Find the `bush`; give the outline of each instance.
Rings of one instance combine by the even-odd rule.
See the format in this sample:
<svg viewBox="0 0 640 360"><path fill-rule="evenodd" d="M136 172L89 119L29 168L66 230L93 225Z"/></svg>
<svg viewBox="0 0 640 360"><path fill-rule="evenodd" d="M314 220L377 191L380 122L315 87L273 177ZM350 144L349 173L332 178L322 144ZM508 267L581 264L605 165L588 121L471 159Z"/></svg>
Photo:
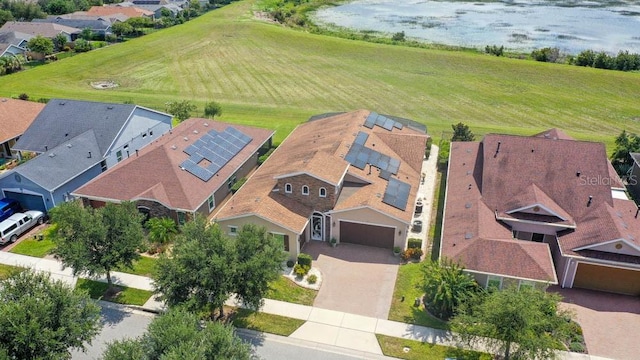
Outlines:
<svg viewBox="0 0 640 360"><path fill-rule="evenodd" d="M75 52L79 53L83 52L87 52L93 49L93 47L91 43L83 39L77 39L74 44L74 48Z"/></svg>
<svg viewBox="0 0 640 360"><path fill-rule="evenodd" d="M312 257L308 254L303 253L299 254L297 259L297 263L302 266L308 266L310 269L312 266Z"/></svg>
<svg viewBox="0 0 640 360"><path fill-rule="evenodd" d="M238 191L241 186L247 181L247 178L244 177L239 180L232 186L230 190L232 194L233 194Z"/></svg>
<svg viewBox="0 0 640 360"><path fill-rule="evenodd" d="M398 246L395 246L393 249L394 254L398 254L400 253L402 249Z"/></svg>
<svg viewBox="0 0 640 360"><path fill-rule="evenodd" d="M25 93L22 93L17 97L21 100L29 100L29 95Z"/></svg>
<svg viewBox="0 0 640 360"><path fill-rule="evenodd" d="M569 347L569 350L572 352L584 353L585 352L585 348L584 347L581 343L577 342L572 342Z"/></svg>
<svg viewBox="0 0 640 360"><path fill-rule="evenodd" d="M559 48L555 48L545 47L545 48L534 50L532 51L531 55L534 60L542 62L549 62L556 63L560 56Z"/></svg>
<svg viewBox="0 0 640 360"><path fill-rule="evenodd" d="M317 281L317 276L315 275L311 275L307 278L307 282L310 284L315 284Z"/></svg>
<svg viewBox="0 0 640 360"><path fill-rule="evenodd" d="M408 243L407 247L410 248L414 248L421 249L422 245L422 240L418 238L410 238L409 240L408 238Z"/></svg>
<svg viewBox="0 0 640 360"><path fill-rule="evenodd" d="M66 44L63 48L64 53L65 52L67 52L71 51L71 47L67 45Z"/></svg>
<svg viewBox="0 0 640 360"><path fill-rule="evenodd" d="M428 159L429 159L432 143L433 141L431 137L429 137L426 142L425 149L425 158Z"/></svg>
<svg viewBox="0 0 640 360"><path fill-rule="evenodd" d="M293 269L293 270L297 277L303 277L309 273L310 267L309 267L305 265L296 264Z"/></svg>
<svg viewBox="0 0 640 360"><path fill-rule="evenodd" d="M415 260L419 260L422 255L423 255L423 251L421 249L417 248L408 248L401 254L401 258L406 261L410 260L411 259Z"/></svg>
<svg viewBox="0 0 640 360"><path fill-rule="evenodd" d="M258 165L260 165L266 161L271 154L272 154L275 149L276 148L270 148L265 154L261 155L258 159Z"/></svg>
<svg viewBox="0 0 640 360"><path fill-rule="evenodd" d="M442 140L440 144L440 149L438 153L438 165L441 167L445 167L445 169L448 162L448 161L450 149L450 142L447 140Z"/></svg>
<svg viewBox="0 0 640 360"><path fill-rule="evenodd" d="M404 31L399 32L395 33L392 36L392 40L394 41L398 41L400 42L405 41L405 35Z"/></svg>
<svg viewBox="0 0 640 360"><path fill-rule="evenodd" d="M503 55L504 53L504 46L502 46L498 47L497 45L493 45L491 46L487 45L485 48L485 52L488 54L497 56L498 57Z"/></svg>
<svg viewBox="0 0 640 360"><path fill-rule="evenodd" d="M292 260L288 260L286 264L287 267L289 268L293 268L295 264L296 263Z"/></svg>

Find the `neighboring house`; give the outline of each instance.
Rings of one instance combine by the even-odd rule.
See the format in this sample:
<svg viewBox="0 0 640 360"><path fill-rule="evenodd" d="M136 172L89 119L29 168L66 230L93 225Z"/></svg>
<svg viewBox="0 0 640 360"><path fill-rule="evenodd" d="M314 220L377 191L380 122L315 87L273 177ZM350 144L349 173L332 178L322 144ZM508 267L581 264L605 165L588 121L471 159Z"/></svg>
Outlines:
<svg viewBox="0 0 640 360"><path fill-rule="evenodd" d="M0 57L5 56L10 56L22 54L28 52L26 47L29 40L34 37L33 35L22 33L15 31L7 31L5 32L0 32Z"/></svg>
<svg viewBox="0 0 640 360"><path fill-rule="evenodd" d="M440 256L461 262L482 286L499 288L510 285L545 287L548 283L567 288L575 287L635 295L640 295L640 221L637 205L626 197L625 188L608 160L604 144L574 140L555 129L534 136L486 135L481 142L455 142L451 144Z"/></svg>
<svg viewBox="0 0 640 360"><path fill-rule="evenodd" d="M19 152L14 150L13 147L18 139L27 129L45 106L45 104L8 98L0 98L0 163L4 163L8 159L14 159L19 157Z"/></svg>
<svg viewBox="0 0 640 360"><path fill-rule="evenodd" d="M392 118L363 110L316 118L297 127L214 217L224 233L233 236L243 224L252 223L266 227L270 233L282 240L284 248L294 258L308 241L327 241L335 237L339 242L352 243L391 249L395 246L404 247L412 218L421 172L427 135L423 126L409 120Z"/></svg>
<svg viewBox="0 0 640 360"><path fill-rule="evenodd" d="M158 217L169 217L181 224L198 213L206 217L230 194L230 190L235 182L248 175L257 165L258 157L270 147L274 131L195 118L185 121L157 141L78 189L71 194L82 199L85 204L94 207L101 207L107 202L118 203L124 201L135 201L139 210L149 216Z"/></svg>
<svg viewBox="0 0 640 360"><path fill-rule="evenodd" d="M98 16L89 17L91 16L82 15L83 18L76 17L56 16L49 16L44 19L34 19L33 22L50 23L58 24L83 30L84 29L91 29L94 34L103 37L111 33L111 21L102 18Z"/></svg>
<svg viewBox="0 0 640 360"><path fill-rule="evenodd" d="M34 37L39 35L51 39L55 38L58 34L62 34L66 37L68 42L74 40L81 31L81 29L71 27L58 24L35 22L27 22L7 21L0 29L0 33L12 32L13 31L30 35Z"/></svg>
<svg viewBox="0 0 640 360"><path fill-rule="evenodd" d="M153 18L154 14L153 12L135 7L128 7L108 6L93 6L85 13L88 15L106 17L119 14L125 15L129 18L136 17L144 17Z"/></svg>
<svg viewBox="0 0 640 360"><path fill-rule="evenodd" d="M14 146L14 150L36 152L38 156L7 172L0 179L0 189L2 196L18 199L26 209L47 211L59 203L71 199L71 192L158 138L171 129L171 115L134 105L105 103L71 100L51 99Z"/></svg>
<svg viewBox="0 0 640 360"><path fill-rule="evenodd" d="M162 17L163 9L170 11L172 17L177 16L180 12L184 10L182 7L175 3L167 3L161 4L160 1L152 1L141 3L138 1L134 0L134 2L123 2L114 5L121 7L135 7L154 12L154 19L159 19Z"/></svg>
<svg viewBox="0 0 640 360"><path fill-rule="evenodd" d="M640 153L629 153L633 161L633 164L627 175L628 175L627 184L628 182L630 192L633 194L636 199L640 199Z"/></svg>

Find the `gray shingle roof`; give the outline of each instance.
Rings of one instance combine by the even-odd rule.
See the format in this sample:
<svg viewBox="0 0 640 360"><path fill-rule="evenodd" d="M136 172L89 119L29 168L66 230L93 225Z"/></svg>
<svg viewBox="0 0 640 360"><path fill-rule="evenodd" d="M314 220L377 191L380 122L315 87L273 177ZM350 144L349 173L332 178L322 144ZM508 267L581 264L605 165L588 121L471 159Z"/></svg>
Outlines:
<svg viewBox="0 0 640 360"><path fill-rule="evenodd" d="M126 104L114 104L74 100L51 99L15 145L13 149L25 151L45 152L58 146L89 130L93 130L97 145L94 155L98 157L104 157L110 146L136 107L136 105ZM85 148L84 153L91 150Z"/></svg>
<svg viewBox="0 0 640 360"><path fill-rule="evenodd" d="M105 20L91 19L71 19L55 17L48 17L44 19L35 19L31 21L35 22L48 23L53 23L71 27L81 29L89 28L96 31L104 31L110 27L111 23Z"/></svg>
<svg viewBox="0 0 640 360"><path fill-rule="evenodd" d="M98 142L93 130L89 130L81 134L40 155L15 168L15 172L36 183L46 189L52 191L64 184L74 177L82 173L102 160L102 158L99 154ZM92 156L88 157L90 151Z"/></svg>

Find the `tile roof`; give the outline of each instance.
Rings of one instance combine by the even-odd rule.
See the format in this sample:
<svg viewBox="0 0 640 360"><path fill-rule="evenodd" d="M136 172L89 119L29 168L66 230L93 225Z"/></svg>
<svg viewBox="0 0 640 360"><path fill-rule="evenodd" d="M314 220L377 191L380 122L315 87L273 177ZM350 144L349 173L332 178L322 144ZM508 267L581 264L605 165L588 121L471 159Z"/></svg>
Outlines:
<svg viewBox="0 0 640 360"><path fill-rule="evenodd" d="M129 17L140 17L145 16L150 17L155 14L151 11L150 11L134 7L105 6L104 6L93 6L85 13L88 15L103 16L107 16L117 14L121 14L125 15Z"/></svg>
<svg viewBox="0 0 640 360"><path fill-rule="evenodd" d="M0 29L0 33L14 31L24 33L31 35L40 35L48 38L52 38L63 32L69 34L79 33L81 30L79 29L57 24L50 23L28 22L7 21Z"/></svg>
<svg viewBox="0 0 640 360"><path fill-rule="evenodd" d="M137 105L125 104L116 104L64 99L51 99L16 144L14 149L38 152L44 152L57 146L89 130L93 130L95 134L99 151L96 155L104 156L120 131L135 109Z"/></svg>
<svg viewBox="0 0 640 360"><path fill-rule="evenodd" d="M212 193L222 186L226 186L228 178L242 165L273 135L274 131L196 118L192 118L175 127L170 134L165 134L152 143L110 169L73 192L75 196L121 201L125 200L148 199L155 200L170 208L188 211L194 211L202 205ZM252 138L251 142L245 147L209 180L205 182L178 166L190 156L183 151L210 130L223 131L228 127L233 127Z"/></svg>
<svg viewBox="0 0 640 360"><path fill-rule="evenodd" d="M451 146L441 252L442 256L460 260L471 270L523 278L549 281L554 273L548 245L514 239L509 226L498 219L544 222L576 227L558 232L558 241L564 255L582 256L572 249L622 238L640 246L640 221L635 218L636 207L633 201L612 198L612 189L620 185L611 174L611 167L603 144L572 140L556 128L530 137L490 134L485 136L481 142L453 142ZM543 214L508 212L535 204L539 204L562 217L565 221Z"/></svg>
<svg viewBox="0 0 640 360"><path fill-rule="evenodd" d="M396 137L385 136L390 132L379 127L368 129L362 125L371 112L363 110L325 117L299 125L223 208L218 212L218 219L226 219L250 215L256 215L297 233L302 233L313 210L281 194L272 191L277 182L276 177L303 172L337 183L344 175L345 171L369 182L370 184L343 191L333 211L346 210L361 207L369 207L406 222L410 223L413 213L413 201L416 197L421 174L417 167L416 159L423 156L427 135L419 131L406 127L402 129L394 128L391 133L403 136L404 142L397 141ZM366 146L397 159L401 162L396 178L412 185L406 209L399 209L383 203L382 198L388 182L378 176L378 169L367 166L362 170L352 166L343 159L351 147L359 131L369 134Z"/></svg>
<svg viewBox="0 0 640 360"><path fill-rule="evenodd" d="M0 143L3 143L11 139L13 139L23 134L42 110L45 106L45 104L34 102L5 98L0 98Z"/></svg>

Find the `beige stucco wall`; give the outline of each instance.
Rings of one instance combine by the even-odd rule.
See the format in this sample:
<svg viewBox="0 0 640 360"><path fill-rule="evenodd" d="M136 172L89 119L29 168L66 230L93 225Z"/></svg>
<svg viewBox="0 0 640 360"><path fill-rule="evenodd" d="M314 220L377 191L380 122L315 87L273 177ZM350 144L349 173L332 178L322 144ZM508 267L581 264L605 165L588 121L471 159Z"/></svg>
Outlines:
<svg viewBox="0 0 640 360"><path fill-rule="evenodd" d="M256 216L250 215L248 216L229 220L221 221L214 220L220 227L223 233L229 235L229 226L235 226L239 229L246 224L254 224L258 226L262 226L266 228L268 232L271 232L281 234L288 235L289 239L289 251L290 259L295 259L301 250L298 241L298 234L283 228Z"/></svg>
<svg viewBox="0 0 640 360"><path fill-rule="evenodd" d="M466 272L473 276L476 281L481 287L486 288L487 282L489 275L480 273ZM517 287L520 280L518 279L506 277L502 277L502 290L508 287L513 286ZM534 282L535 288L543 290L549 287L547 283L538 282Z"/></svg>
<svg viewBox="0 0 640 360"><path fill-rule="evenodd" d="M395 228L394 237L394 245L404 249L406 244L408 225L398 220L389 217L369 208L361 208L332 214L331 233L331 237L336 237L339 242L340 236L340 230L339 221L348 221L381 226L389 226Z"/></svg>

